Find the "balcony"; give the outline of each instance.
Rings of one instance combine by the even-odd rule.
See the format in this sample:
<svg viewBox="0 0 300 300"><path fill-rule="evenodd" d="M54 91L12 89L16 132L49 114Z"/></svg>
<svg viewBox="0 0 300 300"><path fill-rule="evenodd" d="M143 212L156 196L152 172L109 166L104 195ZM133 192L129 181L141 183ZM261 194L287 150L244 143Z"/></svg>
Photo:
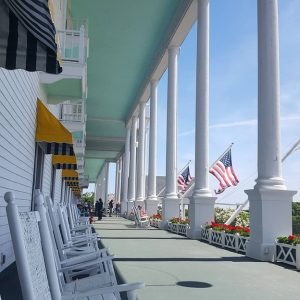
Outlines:
<svg viewBox="0 0 300 300"><path fill-rule="evenodd" d="M82 101L75 103L71 103L68 101L61 104L59 104L59 119L69 131L74 132L84 132L85 134L85 121L86 117L85 112L84 101ZM79 141L81 139L76 139L76 143L78 143L78 147L82 147L83 142L82 139Z"/></svg>
<svg viewBox="0 0 300 300"><path fill-rule="evenodd" d="M86 62L88 55L88 36L87 38L85 27L81 25L79 30L57 30L58 47L61 57L61 63L63 70L61 74L57 75L42 73L40 75L40 81L45 84L52 84L60 80L65 79L79 79L83 81L82 87L85 89L86 75ZM83 96L86 92L84 89Z"/></svg>
<svg viewBox="0 0 300 300"><path fill-rule="evenodd" d="M68 63L68 62L84 64L86 62L88 50L88 41L85 35L85 30L83 24L79 30L59 30L57 33L60 46L61 56L63 63Z"/></svg>
<svg viewBox="0 0 300 300"><path fill-rule="evenodd" d="M88 188L89 184L89 177L87 176L83 176L83 177L79 179L79 184L81 188Z"/></svg>
<svg viewBox="0 0 300 300"><path fill-rule="evenodd" d="M83 138L75 138L75 139L73 138L74 151L76 155L77 159L82 158L83 158L83 157L85 153L85 139Z"/></svg>

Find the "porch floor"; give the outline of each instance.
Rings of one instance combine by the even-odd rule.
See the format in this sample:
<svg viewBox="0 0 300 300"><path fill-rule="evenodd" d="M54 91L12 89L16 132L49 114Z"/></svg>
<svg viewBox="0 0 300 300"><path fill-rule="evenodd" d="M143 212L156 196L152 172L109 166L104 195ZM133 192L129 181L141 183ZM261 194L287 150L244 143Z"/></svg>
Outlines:
<svg viewBox="0 0 300 300"><path fill-rule="evenodd" d="M213 246L199 241L193 240L155 228L145 229L136 229L133 222L122 218L106 217L94 224L96 231L100 234L102 243L105 247L109 248L111 254L115 255L115 265L122 278L127 282L145 281L146 287L138 292L139 300L170 300L183 299L192 300L196 299L207 300L241 300L267 300L298 299L299 295L300 273L293 268L257 261L236 253Z"/></svg>

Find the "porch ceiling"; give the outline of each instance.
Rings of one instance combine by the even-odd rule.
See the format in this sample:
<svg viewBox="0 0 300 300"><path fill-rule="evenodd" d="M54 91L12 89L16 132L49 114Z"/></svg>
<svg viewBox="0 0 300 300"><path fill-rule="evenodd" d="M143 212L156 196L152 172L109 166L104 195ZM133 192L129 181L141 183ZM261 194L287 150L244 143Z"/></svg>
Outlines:
<svg viewBox="0 0 300 300"><path fill-rule="evenodd" d="M99 157L103 157L103 150L108 160L114 160L123 148L125 141L125 122L130 115L154 68L158 64L158 59L162 54L162 48L171 33L175 31L179 21L178 13L188 1L176 0L93 0L87 1L77 0L71 0L71 14L74 21L86 19L88 23L89 47L89 54L87 70L88 93L87 102L87 147L87 157L90 151L99 152ZM96 166L100 169L106 159L90 159L86 157L85 174L90 176L90 181L94 181L97 175Z"/></svg>

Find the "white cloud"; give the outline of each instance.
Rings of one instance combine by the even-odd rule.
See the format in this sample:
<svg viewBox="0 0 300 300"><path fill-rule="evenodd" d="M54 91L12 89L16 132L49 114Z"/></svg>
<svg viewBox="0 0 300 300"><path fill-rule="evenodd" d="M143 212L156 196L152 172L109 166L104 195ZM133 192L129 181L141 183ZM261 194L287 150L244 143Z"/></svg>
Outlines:
<svg viewBox="0 0 300 300"><path fill-rule="evenodd" d="M248 119L250 120L238 121L224 123L216 124L210 126L210 129L225 128L233 127L250 126L257 126L257 120L253 119ZM281 118L282 125L295 121L300 121L300 116L298 115L293 115L289 116L286 116ZM191 130L186 131L179 134L178 136L181 137L187 136L191 135L195 133L195 129L191 129Z"/></svg>

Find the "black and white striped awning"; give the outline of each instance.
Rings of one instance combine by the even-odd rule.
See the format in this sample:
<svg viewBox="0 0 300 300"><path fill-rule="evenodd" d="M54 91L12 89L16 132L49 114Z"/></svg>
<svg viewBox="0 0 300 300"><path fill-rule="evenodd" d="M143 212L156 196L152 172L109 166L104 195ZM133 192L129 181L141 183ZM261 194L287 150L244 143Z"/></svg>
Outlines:
<svg viewBox="0 0 300 300"><path fill-rule="evenodd" d="M66 182L67 186L74 187L79 187L79 183L77 182Z"/></svg>
<svg viewBox="0 0 300 300"><path fill-rule="evenodd" d="M57 59L57 46L55 40L55 36L56 30L51 18L48 4L48 0L0 0L0 67L12 70L15 69L24 69L28 71L43 71L48 73L57 74L63 72Z"/></svg>
<svg viewBox="0 0 300 300"><path fill-rule="evenodd" d="M72 144L61 143L51 142L38 142L42 145L44 145L43 147L45 150L45 154L64 155L74 155L74 151L73 146ZM72 168L73 170L77 169L77 165L76 164L76 168ZM63 169L61 168L56 168L59 169Z"/></svg>
<svg viewBox="0 0 300 300"><path fill-rule="evenodd" d="M72 180L76 180L79 178L77 177L64 177L63 176L64 180L68 181Z"/></svg>
<svg viewBox="0 0 300 300"><path fill-rule="evenodd" d="M58 163L53 166L57 169L66 169L73 170L77 170L77 164L60 163L59 163Z"/></svg>

